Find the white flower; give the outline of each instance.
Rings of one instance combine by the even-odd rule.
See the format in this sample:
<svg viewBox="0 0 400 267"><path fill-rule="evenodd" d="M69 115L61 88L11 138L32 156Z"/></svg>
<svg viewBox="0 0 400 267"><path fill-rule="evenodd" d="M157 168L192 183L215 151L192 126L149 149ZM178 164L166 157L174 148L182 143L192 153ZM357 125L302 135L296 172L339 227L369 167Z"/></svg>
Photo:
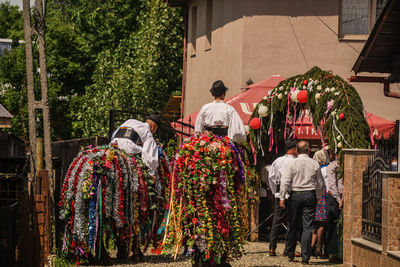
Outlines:
<svg viewBox="0 0 400 267"><path fill-rule="evenodd" d="M267 100L267 96L265 96L264 95L263 100Z"/></svg>
<svg viewBox="0 0 400 267"><path fill-rule="evenodd" d="M334 95L336 95L336 96L340 95L340 92L335 92Z"/></svg>
<svg viewBox="0 0 400 267"><path fill-rule="evenodd" d="M305 86L302 87L304 90L308 88Z"/></svg>
<svg viewBox="0 0 400 267"><path fill-rule="evenodd" d="M319 84L317 87L317 90L321 90L322 88Z"/></svg>

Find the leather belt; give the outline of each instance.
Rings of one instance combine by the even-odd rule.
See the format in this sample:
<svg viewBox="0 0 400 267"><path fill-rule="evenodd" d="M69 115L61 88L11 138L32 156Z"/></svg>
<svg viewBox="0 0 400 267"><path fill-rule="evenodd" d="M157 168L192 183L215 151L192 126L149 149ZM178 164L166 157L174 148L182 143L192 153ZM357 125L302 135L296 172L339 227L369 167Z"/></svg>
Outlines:
<svg viewBox="0 0 400 267"><path fill-rule="evenodd" d="M124 138L128 139L132 141L137 145L142 146L143 144L138 134L133 128L127 127L120 127L117 131L114 137L115 138Z"/></svg>
<svg viewBox="0 0 400 267"><path fill-rule="evenodd" d="M205 128L206 130L211 132L215 134L215 135L222 136L222 137L227 136L228 132L228 127L224 126L206 126Z"/></svg>
<svg viewBox="0 0 400 267"><path fill-rule="evenodd" d="M306 190L304 191L292 191L291 194L301 194L314 193L317 191L315 190Z"/></svg>

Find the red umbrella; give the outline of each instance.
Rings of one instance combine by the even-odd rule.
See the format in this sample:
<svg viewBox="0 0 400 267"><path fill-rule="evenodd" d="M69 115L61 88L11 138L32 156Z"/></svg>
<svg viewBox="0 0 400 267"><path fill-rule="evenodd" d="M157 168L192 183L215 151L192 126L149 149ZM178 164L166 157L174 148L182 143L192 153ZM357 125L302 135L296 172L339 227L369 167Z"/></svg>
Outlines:
<svg viewBox="0 0 400 267"><path fill-rule="evenodd" d="M371 131L375 139L387 139L394 136L395 134L395 129L396 123L392 121L390 121L375 115L366 111L365 110L365 115Z"/></svg>

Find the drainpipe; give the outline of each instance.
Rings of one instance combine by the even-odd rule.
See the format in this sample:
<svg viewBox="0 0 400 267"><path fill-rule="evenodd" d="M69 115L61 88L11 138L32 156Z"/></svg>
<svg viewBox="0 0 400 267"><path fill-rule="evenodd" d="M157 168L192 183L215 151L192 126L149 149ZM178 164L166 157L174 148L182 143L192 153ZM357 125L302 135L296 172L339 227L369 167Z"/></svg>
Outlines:
<svg viewBox="0 0 400 267"><path fill-rule="evenodd" d="M390 90L390 83L393 83L400 82L400 55L393 55L391 59L392 59L392 66L391 75L390 75L388 80L385 79L384 86L384 95L390 97L400 98L400 93L392 92Z"/></svg>
<svg viewBox="0 0 400 267"><path fill-rule="evenodd" d="M388 97L399 98L400 100L400 93L395 92L391 92L390 89L390 81L386 79L385 78L384 85L384 95Z"/></svg>
<svg viewBox="0 0 400 267"><path fill-rule="evenodd" d="M181 89L182 87L181 108L181 117L183 118L184 113L185 93L186 74L187 60L187 44L188 24L188 8L186 5L183 7L184 11L183 9L184 15L183 13L184 19L184 38L183 57L182 76L182 82Z"/></svg>

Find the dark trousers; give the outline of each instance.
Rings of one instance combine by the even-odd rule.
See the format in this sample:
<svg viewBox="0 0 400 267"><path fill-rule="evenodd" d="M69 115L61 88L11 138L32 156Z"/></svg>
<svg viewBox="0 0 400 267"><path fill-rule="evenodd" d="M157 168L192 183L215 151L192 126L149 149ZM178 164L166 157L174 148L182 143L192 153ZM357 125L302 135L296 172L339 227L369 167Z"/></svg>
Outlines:
<svg viewBox="0 0 400 267"><path fill-rule="evenodd" d="M270 237L270 241L269 250L274 249L274 251L277 247L277 242L279 234L283 226L282 225L285 219L287 214L287 210L286 209L282 209L279 204L280 200L281 199L275 198L274 207L274 215L271 230ZM286 254L287 250L287 246L285 246L285 249L284 254ZM286 205L287 203L289 201L286 201Z"/></svg>
<svg viewBox="0 0 400 267"><path fill-rule="evenodd" d="M263 225L259 227L259 231L258 238L259 241L267 241L268 231L267 226L268 228L268 222L271 223L271 221L264 222L273 211L273 207L270 207L270 204L267 197L260 197L259 208L259 220L258 222L259 226L262 222L263 224Z"/></svg>
<svg viewBox="0 0 400 267"><path fill-rule="evenodd" d="M287 242L287 251L289 258L294 258L294 256L296 245L296 238L300 227L296 227L302 223L303 231L301 237L301 256L303 261L309 261L311 254L311 248L312 234L317 201L315 191L306 191L302 192L292 192L290 197L288 201L288 208L289 226Z"/></svg>
<svg viewBox="0 0 400 267"><path fill-rule="evenodd" d="M339 206L339 205L336 200L332 195L328 194L326 196L327 216L328 214L327 230L325 246L327 249L327 253L336 255L337 251L336 250L330 251L328 244L336 232L336 226L337 222L336 221L338 218L340 213Z"/></svg>

